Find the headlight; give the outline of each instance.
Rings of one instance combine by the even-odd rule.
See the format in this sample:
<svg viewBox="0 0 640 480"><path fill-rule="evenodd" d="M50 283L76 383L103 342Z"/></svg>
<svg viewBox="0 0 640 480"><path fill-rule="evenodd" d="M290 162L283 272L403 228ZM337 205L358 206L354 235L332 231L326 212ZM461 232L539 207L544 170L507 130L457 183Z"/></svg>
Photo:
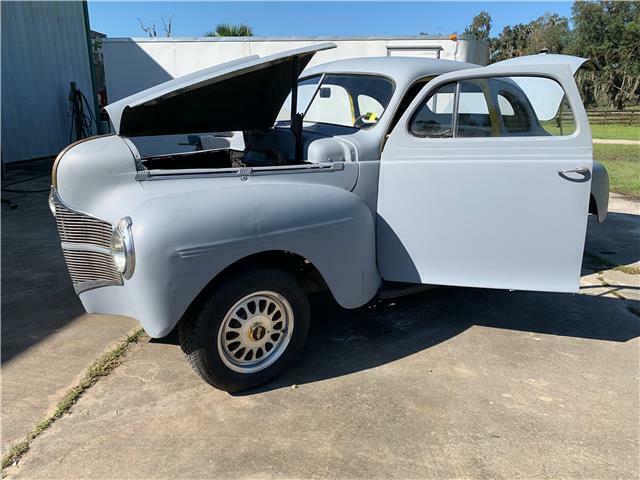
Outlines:
<svg viewBox="0 0 640 480"><path fill-rule="evenodd" d="M111 239L111 254L115 269L119 272L127 279L131 278L135 267L135 257L133 241L131 230L132 221L128 216L119 221L113 231Z"/></svg>

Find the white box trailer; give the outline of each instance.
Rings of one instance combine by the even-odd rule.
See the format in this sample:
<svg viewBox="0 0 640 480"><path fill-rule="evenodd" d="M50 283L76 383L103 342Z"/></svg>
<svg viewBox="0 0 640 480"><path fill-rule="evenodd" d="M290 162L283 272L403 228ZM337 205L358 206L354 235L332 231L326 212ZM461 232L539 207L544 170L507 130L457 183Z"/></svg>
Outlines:
<svg viewBox="0 0 640 480"><path fill-rule="evenodd" d="M103 40L103 49L108 100L113 102L144 89L179 76L235 59L250 55L263 56L283 51L329 41L336 44L338 48L318 53L309 66L315 65L338 59L378 56L407 56L446 59L486 65L488 61L488 43L468 36L419 36L361 37L244 37L150 38L108 38Z"/></svg>

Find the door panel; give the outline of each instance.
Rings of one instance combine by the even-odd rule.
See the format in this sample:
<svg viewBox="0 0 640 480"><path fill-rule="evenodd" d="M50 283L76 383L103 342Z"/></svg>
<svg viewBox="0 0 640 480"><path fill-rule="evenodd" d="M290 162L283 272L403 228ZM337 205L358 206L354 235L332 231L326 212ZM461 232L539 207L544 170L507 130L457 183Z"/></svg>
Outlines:
<svg viewBox="0 0 640 480"><path fill-rule="evenodd" d="M390 136L382 155L378 203L378 264L384 280L447 285L549 291L577 291L586 229L590 183L590 175L572 170L592 168L591 136L586 116L570 68L564 65L492 66L444 75L429 83L409 108ZM446 138L419 137L410 132L414 113L433 92L447 83L456 82L458 90L463 81L497 77L511 84L516 83L503 77L537 77L542 74L562 85L576 122L573 135L552 136L545 129L542 120L524 130L523 121L512 115L534 109L531 103L506 108L504 100L499 100L495 88L487 89L482 82L476 82L490 103L487 111L482 110L477 95L463 105L456 102L456 110L467 123L454 131L486 135ZM487 128L487 116L491 116L491 125Z"/></svg>

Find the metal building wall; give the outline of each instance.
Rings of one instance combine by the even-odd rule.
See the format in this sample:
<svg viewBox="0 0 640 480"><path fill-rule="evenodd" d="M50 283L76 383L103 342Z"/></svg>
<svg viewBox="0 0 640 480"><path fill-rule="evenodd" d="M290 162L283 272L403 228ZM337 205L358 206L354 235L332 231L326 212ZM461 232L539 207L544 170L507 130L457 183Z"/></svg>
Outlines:
<svg viewBox="0 0 640 480"><path fill-rule="evenodd" d="M92 87L83 2L2 2L1 23L2 82L1 109L2 161L9 162L55 155L70 142L71 113L68 99L70 82L75 81L88 100L92 103Z"/></svg>

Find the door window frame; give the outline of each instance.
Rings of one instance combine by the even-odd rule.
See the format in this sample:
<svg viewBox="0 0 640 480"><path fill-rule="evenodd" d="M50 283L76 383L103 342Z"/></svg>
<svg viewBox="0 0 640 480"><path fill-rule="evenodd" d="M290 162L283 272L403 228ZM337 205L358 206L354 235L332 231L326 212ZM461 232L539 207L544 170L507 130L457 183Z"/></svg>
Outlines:
<svg viewBox="0 0 640 480"><path fill-rule="evenodd" d="M488 73L470 77L466 77L448 81L444 81L433 86L416 105L409 116L405 126L405 131L411 138L420 139L442 140L463 139L471 140L494 139L529 139L534 138L557 139L572 138L578 136L580 132L580 121L576 113L576 109L560 79L554 77L549 75L528 73L516 74L494 74ZM504 78L512 78L514 77L526 77L543 78L554 82L563 90L563 102L566 101L569 105L576 127L572 133L568 135L551 135L547 136L539 135L526 135L521 136L513 135L505 135L504 128L501 120L499 126L500 135L487 137L465 137L457 136L459 104L460 94L460 84L462 81L485 80ZM433 94L437 92L441 87L455 83L454 99L452 125L452 137L433 137L416 135L412 132L411 127L416 116ZM485 98L489 111L493 110L499 114L499 107L496 103L493 94L488 100L485 93Z"/></svg>
<svg viewBox="0 0 640 480"><path fill-rule="evenodd" d="M421 90L429 83L436 79L438 75L428 75L423 77L422 77L415 80L407 87L401 97L398 101L397 106L386 129L386 132L383 136L380 144L379 155L380 156L389 137L400 123L404 115L411 105L414 100L419 97ZM406 98L411 92L411 90L421 84L422 84L420 89L413 96L408 103L403 104Z"/></svg>

